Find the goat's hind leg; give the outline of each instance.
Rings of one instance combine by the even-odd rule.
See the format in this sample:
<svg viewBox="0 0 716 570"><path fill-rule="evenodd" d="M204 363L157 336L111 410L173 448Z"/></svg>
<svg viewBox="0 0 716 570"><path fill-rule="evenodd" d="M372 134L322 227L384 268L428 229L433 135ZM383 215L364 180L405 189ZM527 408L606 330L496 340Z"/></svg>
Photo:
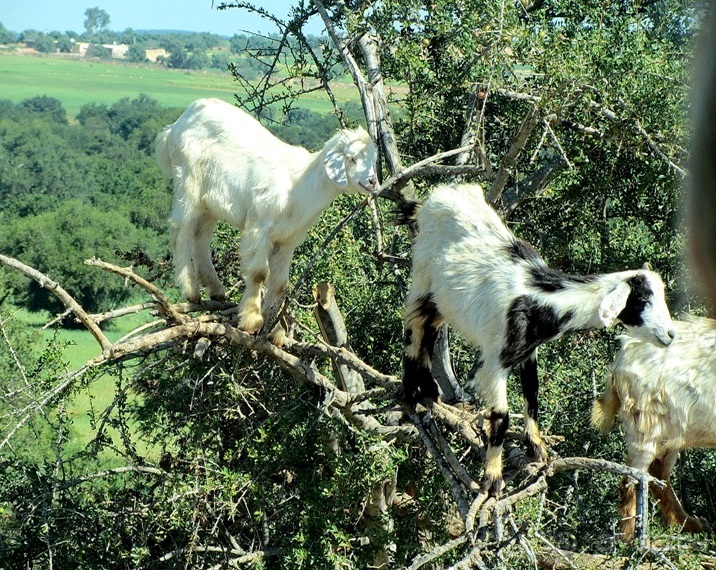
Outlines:
<svg viewBox="0 0 716 570"><path fill-rule="evenodd" d="M442 317L429 293L418 295L411 291L404 313L405 327L403 370L404 399L407 404L414 405L420 402L426 404L433 401L437 401L439 397L439 389L437 383L432 376L432 360L438 327L442 324Z"/></svg>
<svg viewBox="0 0 716 570"><path fill-rule="evenodd" d="M217 301L224 301L226 296L224 287L220 281L217 274L212 261L211 243L215 226L215 220L207 216L203 216L199 221L196 228L196 244L195 246L197 254L195 262L199 280L206 288L210 299Z"/></svg>
<svg viewBox="0 0 716 570"><path fill-rule="evenodd" d="M683 507L670 484L669 479L678 455L678 451L670 451L653 460L649 468L649 472L652 476L662 480L666 483L666 487L660 488L654 484L650 486L652 492L658 503L666 524L670 526L680 526L685 532L698 533L704 530L703 525L699 519L688 514Z"/></svg>
<svg viewBox="0 0 716 570"><path fill-rule="evenodd" d="M524 419L524 432L526 451L529 458L536 463L544 463L547 459L547 449L539 429L538 422L538 414L539 410L538 401L538 393L539 387L537 363L537 351L535 350L522 364L520 375L522 391L525 400Z"/></svg>
<svg viewBox="0 0 716 570"><path fill-rule="evenodd" d="M201 298L199 281L196 268L197 257L195 237L197 222L197 218L177 216L173 224L171 245L176 281L183 295L189 302L196 303L200 302Z"/></svg>

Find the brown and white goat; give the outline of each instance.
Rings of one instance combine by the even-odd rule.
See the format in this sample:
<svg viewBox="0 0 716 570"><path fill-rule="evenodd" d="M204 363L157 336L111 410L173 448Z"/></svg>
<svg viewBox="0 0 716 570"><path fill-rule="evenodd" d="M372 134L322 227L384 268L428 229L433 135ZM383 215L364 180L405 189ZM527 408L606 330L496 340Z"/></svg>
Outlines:
<svg viewBox="0 0 716 570"><path fill-rule="evenodd" d="M628 334L621 337L622 347L615 360L604 393L594 404L591 422L603 433L609 432L618 416L624 426L627 451L627 465L639 469L667 482L667 486L662 489L652 484L651 490L668 525L678 525L688 532L698 532L704 529L700 521L686 513L668 481L680 450L696 447L716 447L716 321L704 318L694 318L687 321L674 321L676 339L666 348L646 338ZM634 537L637 491L634 484L626 478L621 482L619 507L623 537L628 540Z"/></svg>

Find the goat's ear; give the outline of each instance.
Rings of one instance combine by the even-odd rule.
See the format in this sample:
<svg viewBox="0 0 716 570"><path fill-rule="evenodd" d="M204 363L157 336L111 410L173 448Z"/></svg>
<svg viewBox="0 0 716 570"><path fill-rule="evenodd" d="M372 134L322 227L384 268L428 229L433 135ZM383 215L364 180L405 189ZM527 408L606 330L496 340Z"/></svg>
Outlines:
<svg viewBox="0 0 716 570"><path fill-rule="evenodd" d="M599 308L599 318L604 327L609 327L613 325L619 315L625 307L628 298L632 288L626 282L620 282L602 301Z"/></svg>
<svg viewBox="0 0 716 570"><path fill-rule="evenodd" d="M346 188L348 183L345 163L344 148L344 144L333 144L327 151L324 158L324 162L326 173L331 181L340 187Z"/></svg>
<svg viewBox="0 0 716 570"><path fill-rule="evenodd" d="M649 262L645 262L642 267L643 270L649 271L653 271L653 269L650 263Z"/></svg>

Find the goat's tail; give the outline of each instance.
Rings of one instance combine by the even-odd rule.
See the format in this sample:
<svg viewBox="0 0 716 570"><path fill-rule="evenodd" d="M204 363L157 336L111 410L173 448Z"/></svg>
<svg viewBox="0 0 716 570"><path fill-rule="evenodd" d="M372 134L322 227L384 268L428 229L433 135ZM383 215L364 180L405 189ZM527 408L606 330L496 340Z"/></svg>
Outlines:
<svg viewBox="0 0 716 570"><path fill-rule="evenodd" d="M617 413L621 405L620 398L616 392L611 378L609 378L605 392L596 400L594 400L591 418L592 425L603 435L609 432L613 427Z"/></svg>
<svg viewBox="0 0 716 570"><path fill-rule="evenodd" d="M397 208L393 210L393 223L397 225L409 225L412 231L417 234L418 231L417 218L418 213L423 204L416 200L405 200L397 204Z"/></svg>
<svg viewBox="0 0 716 570"><path fill-rule="evenodd" d="M170 147L169 149L168 139L170 131L170 127L165 127L157 136L155 140L155 152L157 161L162 172L168 175L172 175L173 171L173 168L170 155Z"/></svg>

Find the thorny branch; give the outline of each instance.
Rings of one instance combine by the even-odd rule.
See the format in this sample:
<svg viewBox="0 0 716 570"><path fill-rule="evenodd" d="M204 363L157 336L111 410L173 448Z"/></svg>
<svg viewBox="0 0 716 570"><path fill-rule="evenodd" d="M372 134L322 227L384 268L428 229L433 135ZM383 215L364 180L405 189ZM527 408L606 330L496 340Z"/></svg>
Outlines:
<svg viewBox="0 0 716 570"><path fill-rule="evenodd" d="M206 340L229 343L235 350L247 351L275 364L300 383L308 383L320 387L327 403L326 413L347 423L355 429L372 434L390 443L403 442L423 447L435 461L449 486L462 522L462 533L447 543L415 558L409 568L419 568L456 549L464 549L463 560L473 565L503 546L504 520L518 503L545 492L551 478L562 472L583 469L604 471L633 478L643 487L661 482L640 471L607 461L577 457L556 459L543 466L530 465L521 449L512 443L522 437L510 431L506 460L510 467L520 473L522 484L497 500L487 500L463 460L467 455L481 460L486 438L483 428L484 418L480 412L464 405L460 407L438 402L426 413L410 412L410 421L390 426L386 421L385 406L364 406L369 399L394 402L387 409L388 414L400 408L401 386L397 377L376 370L348 348L332 346L323 342L314 343L291 341L280 349L263 337L251 335L236 328L231 323L232 307L231 303L172 304L158 288L134 273L131 268L121 268L94 258L87 263L132 281L155 300L142 306L153 307L167 317L155 329L127 337L112 344L102 335L97 340L102 352L78 370L68 373L51 389L16 412L16 422L0 443L0 449L8 446L16 432L34 416L58 401L90 370L109 363L124 361L171 350L188 350L192 359L191 343ZM3 255L0 262L46 283L54 283L51 289L88 328L98 327L98 321L126 313L120 310L91 317L62 289L43 274ZM317 358L324 359L358 373L366 384L362 391L349 392L318 370L312 361ZM123 473L140 473L162 477L166 475L166 470L146 465L130 465L84 476L68 482L66 486L80 485L93 479ZM460 459L448 440L455 438L470 451ZM493 524L496 543L484 539L488 526ZM557 551L546 549L536 557L555 558ZM255 555L247 551L240 556ZM213 312L199 312L199 308Z"/></svg>

